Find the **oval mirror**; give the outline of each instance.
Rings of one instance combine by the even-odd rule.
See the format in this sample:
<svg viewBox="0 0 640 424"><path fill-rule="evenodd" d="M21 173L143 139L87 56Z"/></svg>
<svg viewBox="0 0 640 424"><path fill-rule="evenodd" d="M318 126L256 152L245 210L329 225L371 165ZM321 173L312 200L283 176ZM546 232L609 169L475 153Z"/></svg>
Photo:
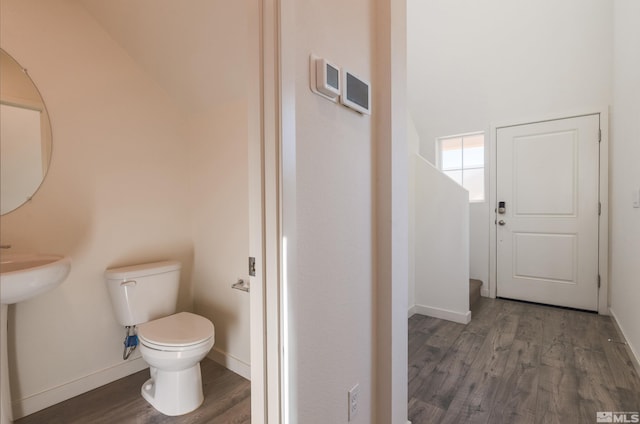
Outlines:
<svg viewBox="0 0 640 424"><path fill-rule="evenodd" d="M8 54L4 50L0 49L0 156L0 214L4 215L16 209L32 198L42 183L47 172L51 158L52 140L50 121L44 102L37 88L23 67Z"/></svg>

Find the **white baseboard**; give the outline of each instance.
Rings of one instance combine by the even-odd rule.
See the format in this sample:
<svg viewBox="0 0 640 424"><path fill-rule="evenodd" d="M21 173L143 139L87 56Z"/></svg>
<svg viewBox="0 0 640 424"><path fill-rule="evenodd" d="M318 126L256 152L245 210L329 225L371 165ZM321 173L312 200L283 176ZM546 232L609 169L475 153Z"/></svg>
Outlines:
<svg viewBox="0 0 640 424"><path fill-rule="evenodd" d="M412 308L414 313L455 322L463 324L468 324L471 320L471 311L464 312L466 313L421 305L416 305Z"/></svg>
<svg viewBox="0 0 640 424"><path fill-rule="evenodd" d="M12 402L13 412L14 419L18 419L79 395L149 367L140 356L129 361L124 362L52 388L43 391Z"/></svg>
<svg viewBox="0 0 640 424"><path fill-rule="evenodd" d="M225 352L214 347L209 353L207 357L212 360L241 376L248 380L250 380L251 375L250 366L251 365Z"/></svg>
<svg viewBox="0 0 640 424"><path fill-rule="evenodd" d="M615 312L612 308L609 308L609 311L616 329L620 335L626 343L627 352L628 352L631 360L637 373L640 375L640 356L634 346L630 344L629 340L626 335L627 334L624 329L620 324Z"/></svg>
<svg viewBox="0 0 640 424"><path fill-rule="evenodd" d="M408 318L410 318L417 313L416 310L416 305L414 305L410 307L408 311Z"/></svg>

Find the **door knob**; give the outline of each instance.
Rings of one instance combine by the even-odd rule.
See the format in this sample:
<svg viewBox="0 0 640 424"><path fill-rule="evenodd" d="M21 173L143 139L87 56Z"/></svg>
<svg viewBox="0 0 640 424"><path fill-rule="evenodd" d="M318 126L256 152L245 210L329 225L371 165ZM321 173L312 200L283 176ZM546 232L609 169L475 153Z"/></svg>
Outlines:
<svg viewBox="0 0 640 424"><path fill-rule="evenodd" d="M498 224L502 226L503 226L507 223L503 220L499 220L501 221L498 221Z"/></svg>

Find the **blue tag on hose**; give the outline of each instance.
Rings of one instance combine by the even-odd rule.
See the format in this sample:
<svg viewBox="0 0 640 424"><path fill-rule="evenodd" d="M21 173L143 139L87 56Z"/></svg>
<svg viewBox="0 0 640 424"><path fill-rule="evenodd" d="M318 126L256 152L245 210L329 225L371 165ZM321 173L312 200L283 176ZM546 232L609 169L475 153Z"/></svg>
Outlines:
<svg viewBox="0 0 640 424"><path fill-rule="evenodd" d="M138 345L138 336L136 335L128 335L125 342L125 347L133 347Z"/></svg>

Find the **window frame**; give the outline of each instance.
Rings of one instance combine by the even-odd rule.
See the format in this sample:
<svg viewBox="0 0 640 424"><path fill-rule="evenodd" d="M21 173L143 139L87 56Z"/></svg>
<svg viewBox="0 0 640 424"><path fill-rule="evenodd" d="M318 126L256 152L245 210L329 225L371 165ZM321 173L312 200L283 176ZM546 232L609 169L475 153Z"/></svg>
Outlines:
<svg viewBox="0 0 640 424"><path fill-rule="evenodd" d="M462 187L468 190L464 185L464 177L465 171L477 170L482 169L483 173L482 186L483 190L482 195L482 199L469 199L469 203L482 203L486 202L486 168L486 136L485 131L476 131L467 133L444 136L436 138L436 167L446 175L446 172L459 171L461 174L461 179L462 183L458 183L458 181L454 180L457 183ZM476 166L464 167L465 138L470 138L481 135L483 138L483 148L484 152L483 157L483 162L482 166ZM461 147L460 167L443 170L442 155L443 151L442 146L443 141L453 140L451 139L460 139Z"/></svg>

